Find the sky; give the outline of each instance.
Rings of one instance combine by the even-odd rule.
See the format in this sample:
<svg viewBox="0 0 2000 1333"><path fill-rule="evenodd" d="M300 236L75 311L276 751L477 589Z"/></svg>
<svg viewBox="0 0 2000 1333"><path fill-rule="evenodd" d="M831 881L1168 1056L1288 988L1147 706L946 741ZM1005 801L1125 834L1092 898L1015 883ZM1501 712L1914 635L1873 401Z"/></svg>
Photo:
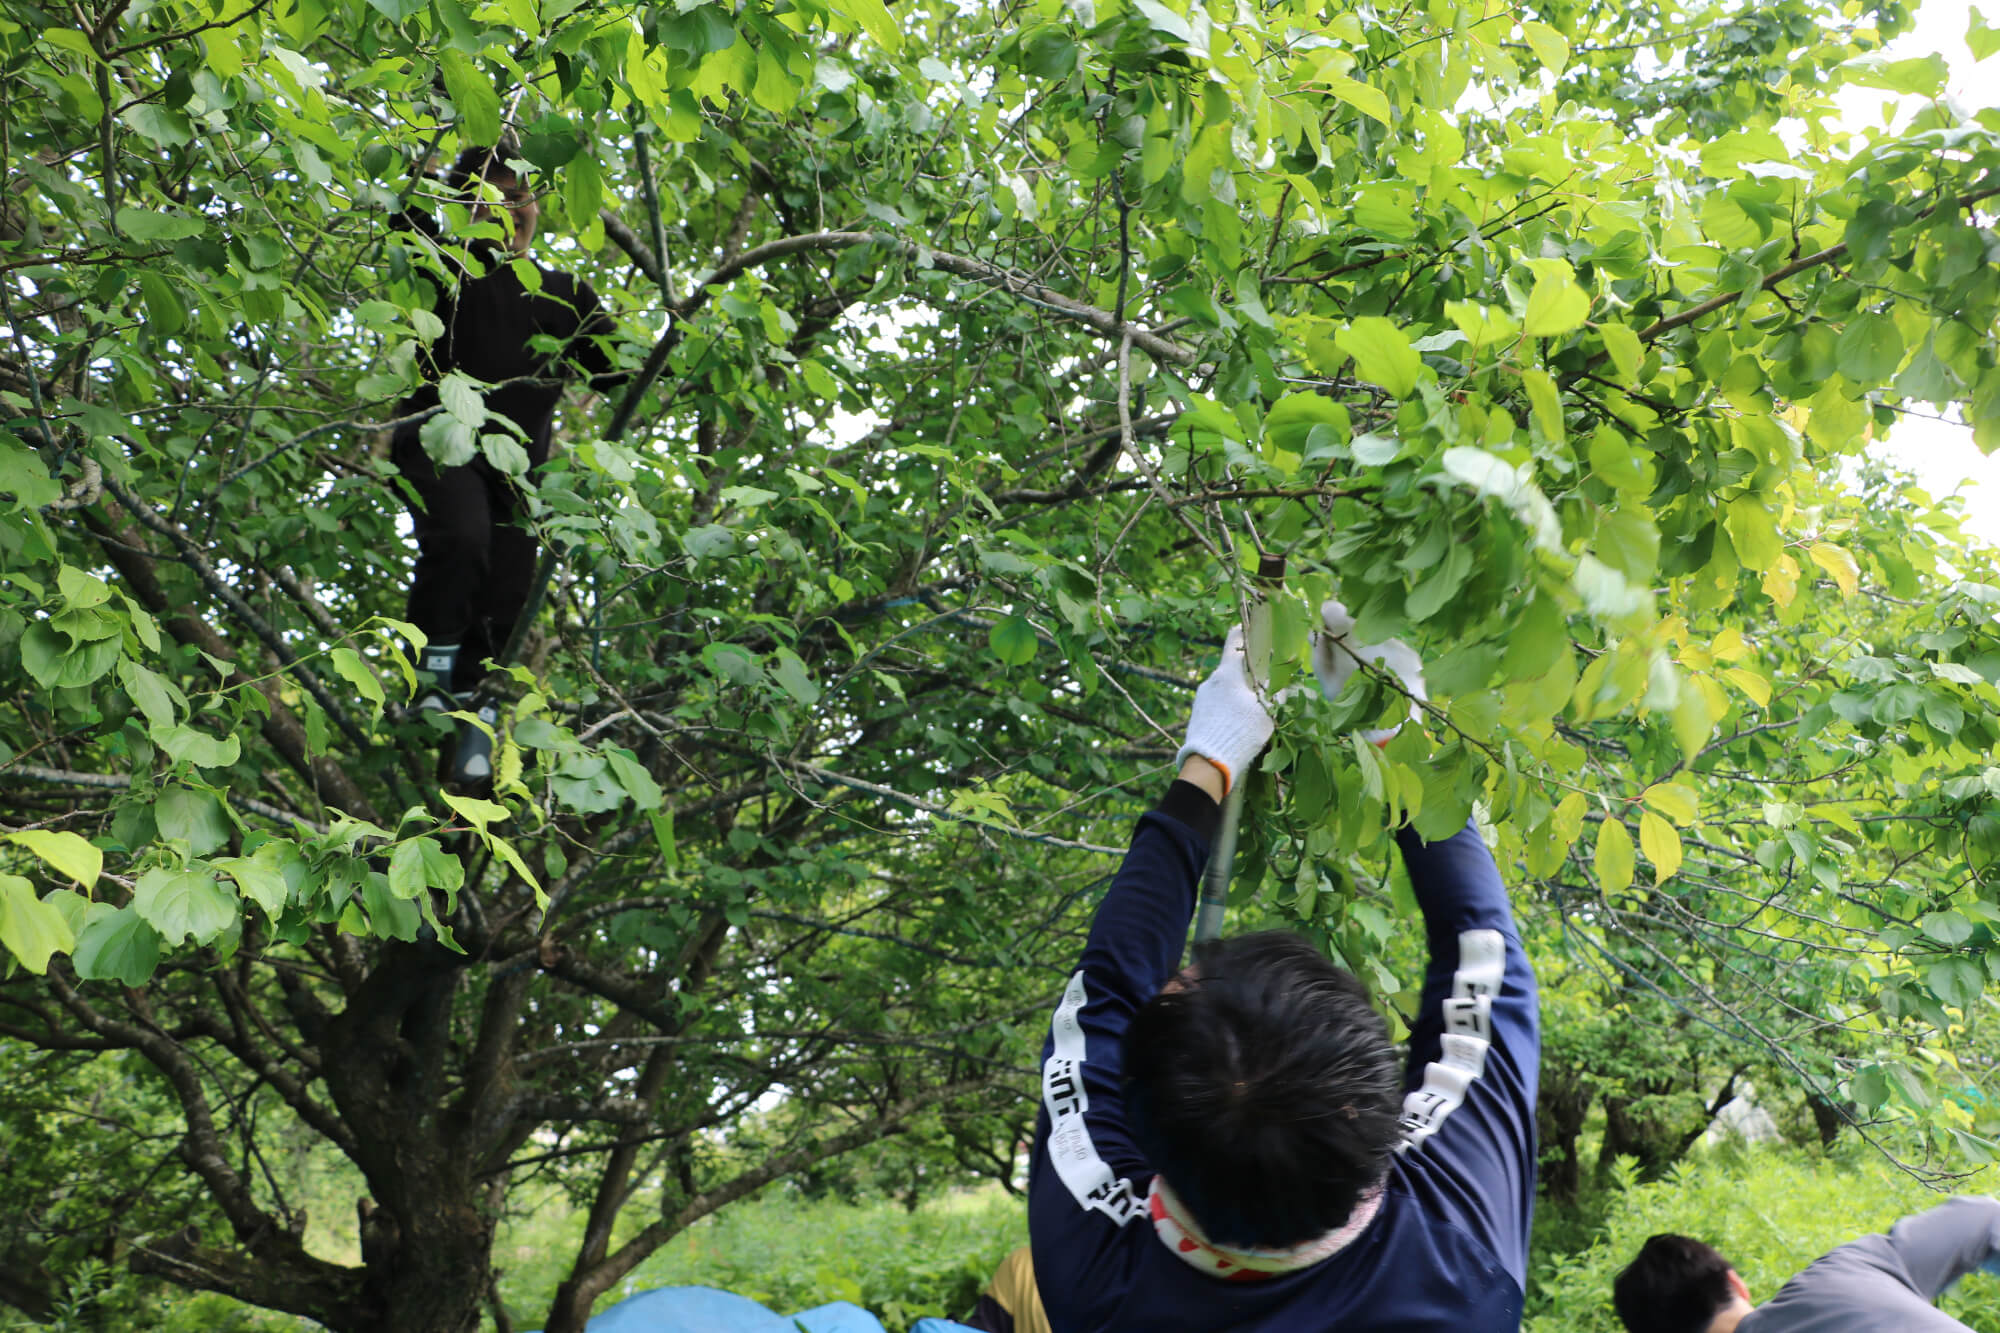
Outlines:
<svg viewBox="0 0 2000 1333"><path fill-rule="evenodd" d="M1901 419L1877 449L1882 455L1914 471L1921 486L1937 496L1958 492L1965 498L1966 529L2000 547L2000 452L1984 456L1973 443L1969 427L1912 416ZM1917 7L1915 28L1891 44L1889 54L1896 59L1936 52L1944 55L1950 70L1948 96L1969 109L2000 105L2000 54L1975 64L1964 39L1973 5L1966 0L1925 0ZM1885 103L1896 99L1887 94L1851 89L1841 96L1854 128L1881 124ZM1981 10L1991 20L2000 19L2000 0L1992 0Z"/></svg>

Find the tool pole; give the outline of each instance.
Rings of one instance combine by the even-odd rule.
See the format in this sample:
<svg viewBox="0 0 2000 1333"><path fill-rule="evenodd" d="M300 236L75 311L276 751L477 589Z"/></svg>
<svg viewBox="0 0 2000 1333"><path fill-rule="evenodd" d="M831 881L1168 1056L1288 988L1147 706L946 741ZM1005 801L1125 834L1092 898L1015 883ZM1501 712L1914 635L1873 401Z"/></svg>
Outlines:
<svg viewBox="0 0 2000 1333"><path fill-rule="evenodd" d="M1219 938L1226 906L1249 773L1231 774L1231 785L1223 803L1220 825L1203 875L1194 931L1196 943ZM1268 664L1271 641L1271 615L1267 595L1282 585L1286 563L1284 555L1261 555L1256 577L1257 591L1251 604L1245 631L1246 668L1259 661Z"/></svg>

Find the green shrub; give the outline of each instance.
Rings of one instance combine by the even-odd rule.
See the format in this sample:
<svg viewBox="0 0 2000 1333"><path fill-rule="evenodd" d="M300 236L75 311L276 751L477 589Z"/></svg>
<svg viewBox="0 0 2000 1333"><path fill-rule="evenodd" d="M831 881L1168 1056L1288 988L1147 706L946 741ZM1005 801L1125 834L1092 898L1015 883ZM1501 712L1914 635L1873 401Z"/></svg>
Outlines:
<svg viewBox="0 0 2000 1333"><path fill-rule="evenodd" d="M1830 1157L1793 1150L1728 1148L1689 1159L1668 1178L1649 1184L1633 1184L1629 1174L1604 1198L1601 1230L1594 1244L1568 1252L1552 1251L1534 1253L1526 1333L1621 1333L1610 1303L1611 1281L1649 1235L1661 1232L1685 1233L1713 1244L1743 1276L1755 1299L1768 1299L1794 1274L1835 1245L1887 1228L1900 1217L1935 1206L1942 1197L1864 1148ZM1975 1274L1941 1302L1942 1307L1980 1333L2000 1333L2000 1282ZM1975 1193L1985 1181L1977 1177L1967 1185Z"/></svg>

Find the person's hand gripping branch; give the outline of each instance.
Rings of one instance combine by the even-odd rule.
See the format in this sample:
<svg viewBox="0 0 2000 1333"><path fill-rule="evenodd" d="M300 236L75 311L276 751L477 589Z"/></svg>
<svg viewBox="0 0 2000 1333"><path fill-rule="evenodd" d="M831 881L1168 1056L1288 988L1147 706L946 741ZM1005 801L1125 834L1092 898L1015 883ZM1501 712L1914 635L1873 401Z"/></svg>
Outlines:
<svg viewBox="0 0 2000 1333"><path fill-rule="evenodd" d="M1184 765L1192 756L1207 760L1220 770L1225 794L1254 760L1274 733L1274 724L1263 699L1249 677L1244 646L1244 630L1240 625L1231 629L1224 644L1221 660L1213 673L1197 688L1185 740L1176 756L1176 764Z"/></svg>
<svg viewBox="0 0 2000 1333"><path fill-rule="evenodd" d="M1175 756L1179 765L1196 756L1221 769L1225 793L1273 736L1274 726L1267 703L1248 673L1242 627L1230 630L1217 668L1197 689L1185 741ZM1313 636L1311 648L1315 675L1325 698L1335 701L1364 663L1394 673L1412 700L1410 716L1417 716L1417 702L1429 698L1417 652L1398 638L1378 644L1360 644L1352 636L1356 621L1339 600L1327 600L1320 608L1323 631ZM1366 729L1361 735L1372 744L1385 745L1401 727Z"/></svg>
<svg viewBox="0 0 2000 1333"><path fill-rule="evenodd" d="M1329 701L1337 699L1363 662L1395 674L1412 700L1409 716L1417 717L1418 703L1428 698L1420 660L1415 650L1398 638L1372 645L1357 643L1352 636L1356 621L1339 600L1330 598L1320 608L1324 632L1315 636L1312 647L1314 670L1323 694ZM1378 746L1386 745L1400 730L1400 725L1364 731L1363 738Z"/></svg>

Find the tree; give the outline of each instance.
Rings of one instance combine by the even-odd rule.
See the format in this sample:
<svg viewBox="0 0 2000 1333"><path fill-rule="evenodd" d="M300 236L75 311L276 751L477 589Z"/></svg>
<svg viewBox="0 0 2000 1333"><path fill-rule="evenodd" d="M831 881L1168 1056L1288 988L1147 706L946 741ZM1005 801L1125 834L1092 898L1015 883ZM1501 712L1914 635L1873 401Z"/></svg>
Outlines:
<svg viewBox="0 0 2000 1333"><path fill-rule="evenodd" d="M57 12L10 0L0 27L4 358L0 781L7 793L0 1034L28 1049L141 1060L182 1127L154 1191L103 1217L94 1254L342 1329L469 1330L490 1287L492 1221L523 1172L559 1172L589 1221L546 1326L567 1333L645 1255L700 1216L934 1113L953 1123L1019 1123L1048 1003L1131 816L1163 781L1181 709L1261 546L1291 554L1295 577L1274 604L1273 684L1299 674L1312 605L1338 590L1370 639L1407 633L1430 652L1432 701L1384 754L1336 738L1409 703L1373 677L1334 703L1294 699L1255 786L1239 909L1313 930L1383 988L1413 944L1409 905L1380 874L1383 829L1405 816L1435 835L1483 811L1538 931L1769 1051L1830 1015L1856 1047L1794 1071L1866 1109L1927 1099L1907 1043L1969 1019L1982 989L1999 789L1993 570L1927 501L1857 504L1829 477L1901 409L1954 406L1995 439L1994 127L1934 103L1902 134L1857 143L1827 127L1828 97L1846 83L1934 94L1939 62L1879 60L1903 7L1405 6L935 6L832 0L671 7L446 0L163 0ZM407 202L443 206L453 246L478 231L424 168L516 127L564 263L590 277L624 322L631 385L565 416L566 457L521 483L556 558L509 694L491 792L438 792L422 726L403 724L401 492L372 440L416 372L439 270L385 219ZM350 1158L366 1180L360 1268L320 1260L256 1155L258 1118L289 1118ZM426 434L440 456L520 460L467 381ZM748 1111L783 1103L758 1160L728 1150ZM6 1284L30 1303L53 1275L24 1263Z"/></svg>

